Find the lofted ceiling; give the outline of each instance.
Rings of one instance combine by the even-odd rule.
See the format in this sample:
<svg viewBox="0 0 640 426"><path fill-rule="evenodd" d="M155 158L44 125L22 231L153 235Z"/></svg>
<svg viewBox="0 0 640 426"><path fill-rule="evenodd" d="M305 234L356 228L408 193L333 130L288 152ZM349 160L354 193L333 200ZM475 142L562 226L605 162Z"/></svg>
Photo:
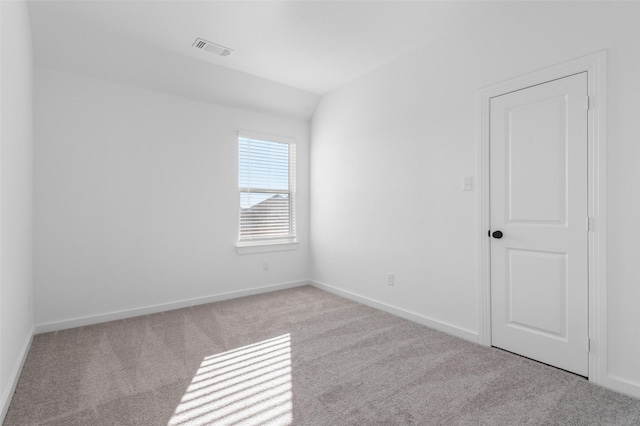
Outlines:
<svg viewBox="0 0 640 426"><path fill-rule="evenodd" d="M235 106L272 111L285 115L309 118L321 96L407 53L439 38L499 9L499 5L492 2L424 1L111 1L67 1L31 0L29 6L36 64L44 66L225 103ZM223 57L193 48L193 43L197 37L234 49L230 56Z"/></svg>

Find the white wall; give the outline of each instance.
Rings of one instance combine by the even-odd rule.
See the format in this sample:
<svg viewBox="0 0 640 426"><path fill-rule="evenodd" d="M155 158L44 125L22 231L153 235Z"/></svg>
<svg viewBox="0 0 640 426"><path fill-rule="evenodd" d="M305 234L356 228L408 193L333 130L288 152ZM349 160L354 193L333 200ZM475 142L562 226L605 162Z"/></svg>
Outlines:
<svg viewBox="0 0 640 426"><path fill-rule="evenodd" d="M22 2L4 2L0 3L1 24L0 139L0 371L0 420L3 418L33 332L33 311L31 302L33 291L32 268L32 167L33 153L32 121L33 111L32 54L30 30L26 4Z"/></svg>
<svg viewBox="0 0 640 426"><path fill-rule="evenodd" d="M640 396L640 309L640 223L637 218L640 207L640 124L640 4L602 2L532 3L501 4L501 12L492 19L470 24L465 30L435 42L322 98L312 123L311 178L311 267L314 280L421 316L472 340L478 334L477 205L476 192L461 192L462 176L477 176L476 163L478 132L478 88L604 49L609 50L608 149L608 340L608 385ZM396 272L396 287L386 286L386 272Z"/></svg>
<svg viewBox="0 0 640 426"><path fill-rule="evenodd" d="M153 306L308 279L308 182L309 176L308 123L271 117L263 114L225 107L124 85L37 67L35 82L36 98L35 121L35 269L36 325L63 322L63 326L81 323L72 320L89 318L88 322L111 318L110 314ZM237 237L237 133L239 129L289 136L297 138L298 170L298 229L301 243L296 251L238 255L235 248ZM270 271L262 271L262 260L270 260Z"/></svg>

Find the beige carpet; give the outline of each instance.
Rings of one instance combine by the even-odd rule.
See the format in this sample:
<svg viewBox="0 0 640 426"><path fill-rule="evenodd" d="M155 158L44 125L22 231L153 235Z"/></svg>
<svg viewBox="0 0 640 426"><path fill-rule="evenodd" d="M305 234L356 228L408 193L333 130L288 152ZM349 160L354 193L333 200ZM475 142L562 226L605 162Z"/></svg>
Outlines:
<svg viewBox="0 0 640 426"><path fill-rule="evenodd" d="M35 336L4 425L260 425L384 425L405 424L428 425L640 425L640 401L597 387L576 376L496 349L481 347L308 286L42 335Z"/></svg>

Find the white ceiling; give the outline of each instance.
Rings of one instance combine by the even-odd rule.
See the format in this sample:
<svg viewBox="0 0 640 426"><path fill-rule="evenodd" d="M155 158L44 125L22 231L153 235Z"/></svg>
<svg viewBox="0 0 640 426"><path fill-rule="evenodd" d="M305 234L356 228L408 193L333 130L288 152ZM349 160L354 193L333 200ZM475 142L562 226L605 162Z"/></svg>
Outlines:
<svg viewBox="0 0 640 426"><path fill-rule="evenodd" d="M495 2L424 1L113 1L36 1L29 1L36 64L158 88L178 92L191 91L194 96L223 98L233 105L247 107L232 92L247 86L264 86L267 94L281 91L295 103L278 112L309 117L321 95L331 91L407 53L500 9L500 4ZM222 57L191 47L197 37L232 48L234 52L229 57ZM253 105L267 102L262 95L261 99L247 100ZM178 74L191 81L180 82L169 74ZM256 109L274 109L266 105L258 105ZM243 98L254 96L241 90Z"/></svg>

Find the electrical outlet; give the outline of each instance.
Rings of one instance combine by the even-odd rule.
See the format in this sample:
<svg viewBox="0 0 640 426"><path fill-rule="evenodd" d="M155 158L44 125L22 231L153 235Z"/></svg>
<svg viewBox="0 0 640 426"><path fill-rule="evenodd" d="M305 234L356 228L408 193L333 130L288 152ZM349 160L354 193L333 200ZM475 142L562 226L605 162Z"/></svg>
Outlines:
<svg viewBox="0 0 640 426"><path fill-rule="evenodd" d="M395 284L395 274L393 273L387 273L387 284L390 286L394 286Z"/></svg>
<svg viewBox="0 0 640 426"><path fill-rule="evenodd" d="M265 261L267 260L263 261L263 270L266 271L270 270L270 266L269 261Z"/></svg>

